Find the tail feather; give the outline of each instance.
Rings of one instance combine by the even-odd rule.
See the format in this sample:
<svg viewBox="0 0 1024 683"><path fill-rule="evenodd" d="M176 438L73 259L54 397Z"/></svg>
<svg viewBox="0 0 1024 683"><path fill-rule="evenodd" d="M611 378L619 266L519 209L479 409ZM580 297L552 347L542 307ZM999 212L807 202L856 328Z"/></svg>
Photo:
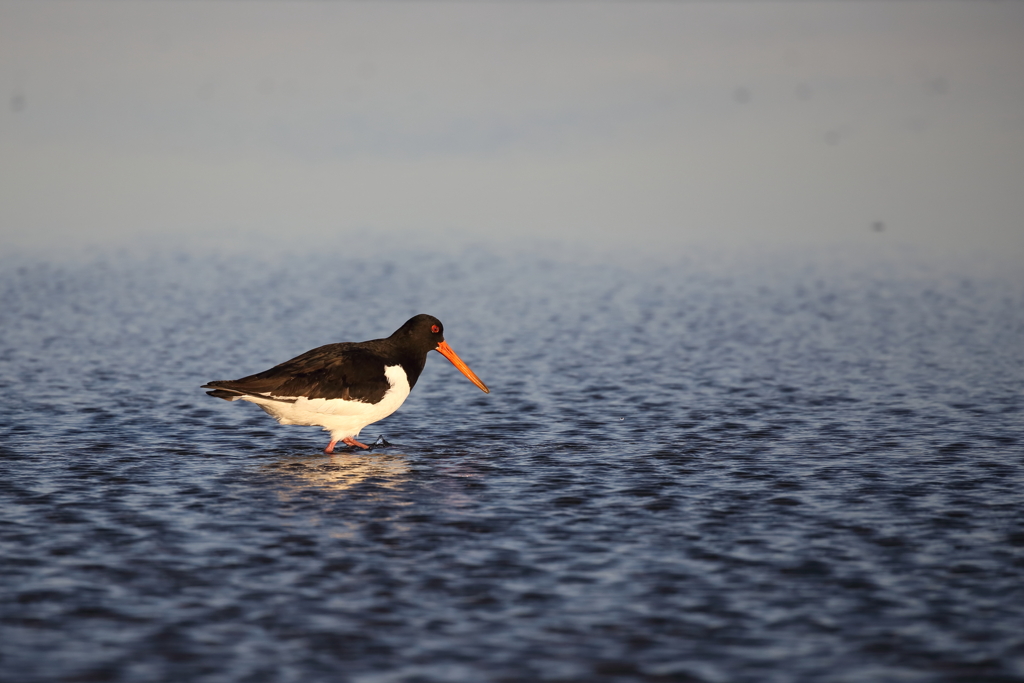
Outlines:
<svg viewBox="0 0 1024 683"><path fill-rule="evenodd" d="M204 389L211 389L212 391L206 392L208 395L230 401L235 400L246 394L245 392L235 389L224 387L223 385L229 383L224 381L212 381L200 387Z"/></svg>
<svg viewBox="0 0 1024 683"><path fill-rule="evenodd" d="M214 389L214 390L206 392L208 395L230 401L240 398L243 394L240 392L232 391L221 389ZM203 388L208 388L204 386Z"/></svg>
<svg viewBox="0 0 1024 683"><path fill-rule="evenodd" d="M214 381L200 387L212 390L206 392L208 395L226 400L231 401L250 396L259 398L261 401L268 400L286 403L295 403L297 399L293 397L278 397L256 392L230 388L221 386L229 382L223 381Z"/></svg>

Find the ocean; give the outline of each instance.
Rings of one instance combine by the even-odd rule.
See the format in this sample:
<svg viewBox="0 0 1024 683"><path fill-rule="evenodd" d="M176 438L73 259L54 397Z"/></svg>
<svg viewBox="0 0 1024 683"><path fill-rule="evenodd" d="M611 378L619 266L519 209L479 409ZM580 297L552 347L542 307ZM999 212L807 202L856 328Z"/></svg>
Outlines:
<svg viewBox="0 0 1024 683"><path fill-rule="evenodd" d="M478 249L456 254L408 250L385 255L100 255L60 261L6 258L0 265L0 674L6 681L467 683L520 681L734 683L929 681L975 683L1024 679L1024 272L905 260L759 255L615 265ZM421 311L444 321L447 341L493 391L485 396L436 353L401 410L362 432L364 442L383 434L390 446L325 455L328 435L314 428L279 426L256 406L208 398L199 385L258 372L321 344L383 337Z"/></svg>

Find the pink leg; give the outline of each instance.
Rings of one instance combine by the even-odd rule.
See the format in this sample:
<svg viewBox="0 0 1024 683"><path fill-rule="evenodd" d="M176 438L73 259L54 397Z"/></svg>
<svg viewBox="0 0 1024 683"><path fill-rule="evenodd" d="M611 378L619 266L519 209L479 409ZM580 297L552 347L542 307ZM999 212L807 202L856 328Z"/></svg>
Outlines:
<svg viewBox="0 0 1024 683"><path fill-rule="evenodd" d="M329 444L324 450L324 452L329 454L334 452L334 447L337 442L337 440L332 438L332 439Z"/></svg>
<svg viewBox="0 0 1024 683"><path fill-rule="evenodd" d="M357 446L363 449L368 449L369 447L362 443L357 441L353 437L348 437L342 440L342 442L350 446Z"/></svg>

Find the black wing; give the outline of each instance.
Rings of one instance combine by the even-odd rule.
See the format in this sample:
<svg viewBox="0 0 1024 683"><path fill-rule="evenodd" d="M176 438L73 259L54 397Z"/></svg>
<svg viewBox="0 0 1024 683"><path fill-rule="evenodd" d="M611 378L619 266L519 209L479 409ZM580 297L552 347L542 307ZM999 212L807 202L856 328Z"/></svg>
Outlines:
<svg viewBox="0 0 1024 683"><path fill-rule="evenodd" d="M236 380L210 382L202 388L214 389L208 394L227 399L239 395L260 395L292 402L298 397L353 400L369 403L378 403L391 386L385 375L385 363L382 357L362 344L338 343L319 347L265 371Z"/></svg>

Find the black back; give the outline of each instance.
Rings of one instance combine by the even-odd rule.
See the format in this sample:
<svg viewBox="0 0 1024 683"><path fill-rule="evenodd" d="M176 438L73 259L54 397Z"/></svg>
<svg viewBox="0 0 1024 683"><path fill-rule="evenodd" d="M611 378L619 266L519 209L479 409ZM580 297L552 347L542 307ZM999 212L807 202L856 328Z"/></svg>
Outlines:
<svg viewBox="0 0 1024 683"><path fill-rule="evenodd" d="M443 341L443 324L433 316L421 314L409 320L388 338L356 343L349 342L330 344L316 348L265 371L236 380L211 382L203 387L212 389L210 395L228 399L239 394L261 395L282 400L294 400L299 397L354 400L370 403L378 403L391 386L384 373L387 366L401 365L407 376L410 388L414 386L424 367L427 353Z"/></svg>

